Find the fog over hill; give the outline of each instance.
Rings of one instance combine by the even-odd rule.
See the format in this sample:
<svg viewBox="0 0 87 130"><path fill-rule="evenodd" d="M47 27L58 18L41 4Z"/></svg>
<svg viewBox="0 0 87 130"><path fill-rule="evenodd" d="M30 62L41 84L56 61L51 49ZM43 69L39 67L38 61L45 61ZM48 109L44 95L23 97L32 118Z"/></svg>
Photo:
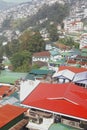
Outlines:
<svg viewBox="0 0 87 130"><path fill-rule="evenodd" d="M0 10L3 10L8 9L8 8L13 6L15 4L11 2L5 2L4 0L0 0Z"/></svg>

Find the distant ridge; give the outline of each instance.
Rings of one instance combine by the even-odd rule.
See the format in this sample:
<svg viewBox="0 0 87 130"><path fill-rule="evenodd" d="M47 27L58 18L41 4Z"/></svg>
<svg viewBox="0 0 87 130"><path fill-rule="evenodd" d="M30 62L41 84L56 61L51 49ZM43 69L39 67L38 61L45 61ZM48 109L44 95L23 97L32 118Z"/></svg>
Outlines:
<svg viewBox="0 0 87 130"><path fill-rule="evenodd" d="M14 5L14 3L12 3L6 2L2 0L0 0L0 10L4 10L9 8L10 7Z"/></svg>

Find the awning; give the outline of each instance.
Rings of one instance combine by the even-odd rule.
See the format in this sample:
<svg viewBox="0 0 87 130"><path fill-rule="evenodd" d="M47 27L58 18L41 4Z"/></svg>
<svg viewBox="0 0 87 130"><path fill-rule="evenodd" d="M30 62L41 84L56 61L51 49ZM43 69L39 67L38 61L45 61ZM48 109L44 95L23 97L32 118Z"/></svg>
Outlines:
<svg viewBox="0 0 87 130"><path fill-rule="evenodd" d="M10 129L8 130L20 130L23 126L27 125L28 121L25 119L24 119L19 122L14 126Z"/></svg>

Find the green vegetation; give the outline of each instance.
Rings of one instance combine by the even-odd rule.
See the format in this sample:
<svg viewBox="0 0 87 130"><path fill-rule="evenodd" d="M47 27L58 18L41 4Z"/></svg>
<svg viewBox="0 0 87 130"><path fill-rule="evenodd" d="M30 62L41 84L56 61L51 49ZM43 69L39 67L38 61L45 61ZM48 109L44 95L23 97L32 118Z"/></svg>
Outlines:
<svg viewBox="0 0 87 130"><path fill-rule="evenodd" d="M2 29L9 29L9 28L14 30L17 29L21 31L22 32L21 36L17 39L15 39L8 43L7 45L3 46L0 47L0 56L4 56L3 55L7 56L11 60L13 67L14 71L26 72L30 70L32 68L30 67L37 68L39 67L37 65L33 66L32 67L31 58L33 53L38 52L45 50L45 46L44 41L40 34L38 30L40 30L45 27L49 33L50 37L50 40L53 41L53 42L58 40L59 38L59 36L57 32L57 27L58 23L62 25L60 26L64 26L61 24L63 20L67 15L68 17L69 11L69 7L67 4L63 5L56 3L51 6L45 5L38 11L38 13L31 17L24 19L19 19L16 21L12 21L12 17L8 18L3 22ZM29 28L33 28L33 31L30 31ZM40 21L44 21L45 22L40 22ZM51 24L52 23L54 24Z"/></svg>
<svg viewBox="0 0 87 130"><path fill-rule="evenodd" d="M79 43L76 42L72 39L74 38L68 37L62 39L61 40L60 38L59 43L61 43L72 48L72 47L77 48L79 48Z"/></svg>
<svg viewBox="0 0 87 130"><path fill-rule="evenodd" d="M28 29L29 26L25 25L28 21L28 18L19 18L15 20L12 19L11 22L10 27L11 25L12 30L16 31L14 30L20 30L18 31L22 32ZM26 21L27 21L27 22L26 23Z"/></svg>
<svg viewBox="0 0 87 130"><path fill-rule="evenodd" d="M27 51L24 51L16 53L12 56L11 61L11 62L14 68L14 71L16 71L23 72L21 71L25 72L29 71L31 60L31 53L30 53Z"/></svg>
<svg viewBox="0 0 87 130"><path fill-rule="evenodd" d="M19 40L21 44L20 49L22 50L26 50L32 53L37 52L39 52L45 49L45 47L43 39L40 34L39 31L33 32L34 31L30 32L32 31L26 31L23 33L24 34L20 36Z"/></svg>
<svg viewBox="0 0 87 130"><path fill-rule="evenodd" d="M40 29L45 27L47 28L50 24L50 22L54 22L56 24L60 23L61 24L64 18L69 15L69 5L65 4L66 5L62 5L57 3L56 3L50 6L48 5L45 5L37 12L38 13L33 16L28 18L28 19L18 22L17 27L20 31L24 31L26 29L30 27L33 27L35 29L39 28ZM40 24L40 20L42 20L46 19L47 17L47 20L41 23Z"/></svg>
<svg viewBox="0 0 87 130"><path fill-rule="evenodd" d="M6 19L5 19L2 25L2 29L9 29L11 26L11 17Z"/></svg>
<svg viewBox="0 0 87 130"><path fill-rule="evenodd" d="M20 39L15 40L17 39L13 40L7 44L8 45L3 46L3 51L4 49L3 54L4 52L6 56L9 57L13 66L14 71L25 72L29 71L31 69L32 65L31 61L32 55L35 52L39 52L44 50L45 49L45 45L43 40L39 32L38 31L36 32L30 31L28 30L24 32L19 38Z"/></svg>
<svg viewBox="0 0 87 130"><path fill-rule="evenodd" d="M53 24L49 26L48 31L50 35L50 40L54 42L58 40L59 37L57 31L57 26L54 24Z"/></svg>
<svg viewBox="0 0 87 130"><path fill-rule="evenodd" d="M3 50L4 52L3 47L3 42L6 42L7 40L7 38L5 36L1 35L0 38L0 57L4 56L3 55Z"/></svg>

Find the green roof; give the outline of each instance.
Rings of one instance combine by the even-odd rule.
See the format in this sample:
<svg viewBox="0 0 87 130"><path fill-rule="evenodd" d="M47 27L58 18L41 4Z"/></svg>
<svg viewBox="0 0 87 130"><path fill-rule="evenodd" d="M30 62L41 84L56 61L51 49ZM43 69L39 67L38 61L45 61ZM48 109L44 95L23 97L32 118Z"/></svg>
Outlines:
<svg viewBox="0 0 87 130"><path fill-rule="evenodd" d="M56 64L56 65L65 64L65 59L61 59L61 60L54 61L50 60L49 63Z"/></svg>
<svg viewBox="0 0 87 130"><path fill-rule="evenodd" d="M69 52L72 56L72 54L76 55L80 55L81 53L82 52L78 49L74 48Z"/></svg>
<svg viewBox="0 0 87 130"><path fill-rule="evenodd" d="M48 67L46 66L44 66L39 69L41 70L48 70Z"/></svg>
<svg viewBox="0 0 87 130"><path fill-rule="evenodd" d="M83 53L82 51L81 56L87 57L87 52Z"/></svg>
<svg viewBox="0 0 87 130"><path fill-rule="evenodd" d="M56 123L52 124L48 130L80 130L75 128L74 128L64 124L59 123Z"/></svg>
<svg viewBox="0 0 87 130"><path fill-rule="evenodd" d="M36 78L43 78L43 75L38 75L36 76L34 77Z"/></svg>
<svg viewBox="0 0 87 130"><path fill-rule="evenodd" d="M34 80L35 80L34 76L31 74L27 74L27 77L26 75L25 79Z"/></svg>
<svg viewBox="0 0 87 130"><path fill-rule="evenodd" d="M87 52L87 48L82 48L82 52Z"/></svg>
<svg viewBox="0 0 87 130"><path fill-rule="evenodd" d="M62 55L65 56L69 56L72 55L68 52L63 52Z"/></svg>
<svg viewBox="0 0 87 130"><path fill-rule="evenodd" d="M52 70L46 70L38 69L35 69L31 70L29 74L38 75L42 75L53 74L55 72Z"/></svg>
<svg viewBox="0 0 87 130"><path fill-rule="evenodd" d="M19 78L23 78L28 74L24 73L19 73L7 71L1 71L0 76L0 82L5 83L7 83L14 84L16 80L21 79Z"/></svg>

